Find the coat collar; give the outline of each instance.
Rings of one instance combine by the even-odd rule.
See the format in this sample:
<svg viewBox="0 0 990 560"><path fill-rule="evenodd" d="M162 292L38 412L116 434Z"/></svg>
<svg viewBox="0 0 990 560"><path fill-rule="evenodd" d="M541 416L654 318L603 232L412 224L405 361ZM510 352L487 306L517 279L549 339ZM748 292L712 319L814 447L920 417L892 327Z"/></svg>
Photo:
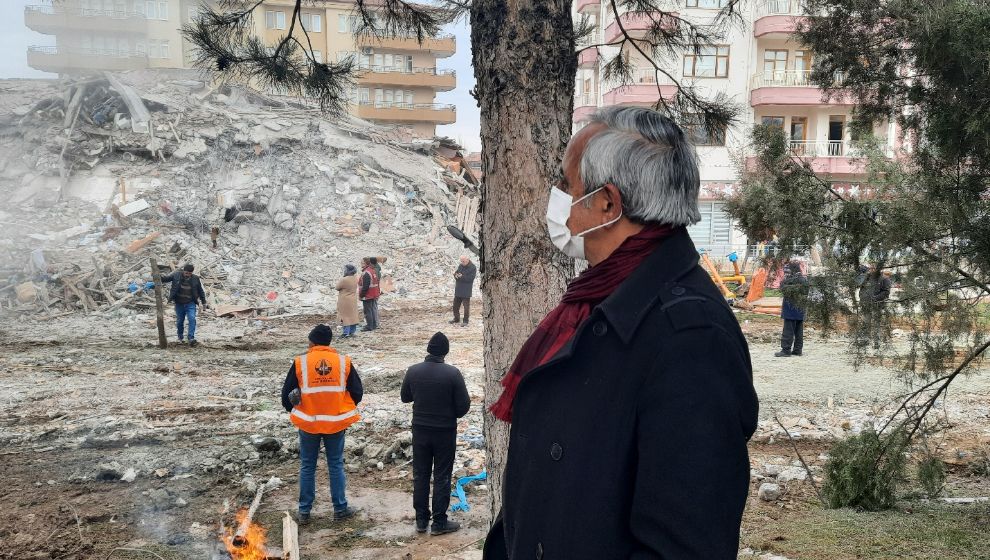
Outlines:
<svg viewBox="0 0 990 560"><path fill-rule="evenodd" d="M428 354L425 359L424 361L426 362L435 363L444 363L444 358L431 355Z"/></svg>
<svg viewBox="0 0 990 560"><path fill-rule="evenodd" d="M615 291L598 306L624 343L628 343L641 322L650 312L657 302L662 300L669 285L681 279L697 266L699 259L697 250L687 233L687 229L682 227L677 229L669 238L665 239Z"/></svg>

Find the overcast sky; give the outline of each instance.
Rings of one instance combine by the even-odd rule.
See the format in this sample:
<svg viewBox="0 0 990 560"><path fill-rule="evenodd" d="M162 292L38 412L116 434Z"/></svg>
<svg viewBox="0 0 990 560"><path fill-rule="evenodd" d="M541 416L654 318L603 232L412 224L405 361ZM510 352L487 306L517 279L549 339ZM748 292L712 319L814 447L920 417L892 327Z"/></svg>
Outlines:
<svg viewBox="0 0 990 560"><path fill-rule="evenodd" d="M457 86L454 91L438 93L437 102L456 105L457 111L457 120L456 124L438 127L437 134L447 136L460 141L468 151L480 151L480 125L479 110L474 99L468 93L474 86L474 78L471 66L470 33L466 21L450 25L445 31L456 35L457 51L454 56L438 61L439 68L455 69L457 76ZM24 6L31 4L38 4L40 0L0 0L0 78L33 78L56 77L55 75L34 70L27 65L27 47L34 45L54 45L54 37L37 33L24 26Z"/></svg>

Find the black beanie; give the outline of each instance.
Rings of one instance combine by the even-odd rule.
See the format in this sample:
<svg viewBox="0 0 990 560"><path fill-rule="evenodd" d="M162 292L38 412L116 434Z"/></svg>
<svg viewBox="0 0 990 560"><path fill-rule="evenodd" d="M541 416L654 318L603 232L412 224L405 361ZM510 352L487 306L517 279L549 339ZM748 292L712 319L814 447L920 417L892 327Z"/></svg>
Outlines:
<svg viewBox="0 0 990 560"><path fill-rule="evenodd" d="M319 324L313 328L308 337L310 342L316 345L329 346L332 340L333 334L332 328L324 324Z"/></svg>
<svg viewBox="0 0 990 560"><path fill-rule="evenodd" d="M446 336L442 332L438 332L433 335L428 344L427 349L428 354L437 357L445 357L449 352L449 342Z"/></svg>

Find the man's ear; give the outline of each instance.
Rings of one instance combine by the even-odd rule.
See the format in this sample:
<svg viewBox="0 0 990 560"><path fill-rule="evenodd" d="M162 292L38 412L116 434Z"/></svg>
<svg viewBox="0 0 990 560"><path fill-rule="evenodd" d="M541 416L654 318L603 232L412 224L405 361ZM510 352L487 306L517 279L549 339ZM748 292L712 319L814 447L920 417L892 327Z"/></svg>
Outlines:
<svg viewBox="0 0 990 560"><path fill-rule="evenodd" d="M607 203L605 208L608 214L610 219L613 219L622 213L622 203L621 194L617 186L607 182L603 187L604 195L605 193L604 199Z"/></svg>

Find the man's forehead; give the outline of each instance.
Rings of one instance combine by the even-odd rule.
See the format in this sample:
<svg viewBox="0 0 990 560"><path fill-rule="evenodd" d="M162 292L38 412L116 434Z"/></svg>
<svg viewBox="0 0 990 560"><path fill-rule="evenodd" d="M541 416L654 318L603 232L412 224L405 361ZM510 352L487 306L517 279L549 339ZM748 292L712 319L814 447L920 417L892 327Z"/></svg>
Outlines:
<svg viewBox="0 0 990 560"><path fill-rule="evenodd" d="M561 166L566 167L571 158L580 156L589 140L607 127L603 124L598 122L588 125L572 137L565 152L564 159Z"/></svg>

